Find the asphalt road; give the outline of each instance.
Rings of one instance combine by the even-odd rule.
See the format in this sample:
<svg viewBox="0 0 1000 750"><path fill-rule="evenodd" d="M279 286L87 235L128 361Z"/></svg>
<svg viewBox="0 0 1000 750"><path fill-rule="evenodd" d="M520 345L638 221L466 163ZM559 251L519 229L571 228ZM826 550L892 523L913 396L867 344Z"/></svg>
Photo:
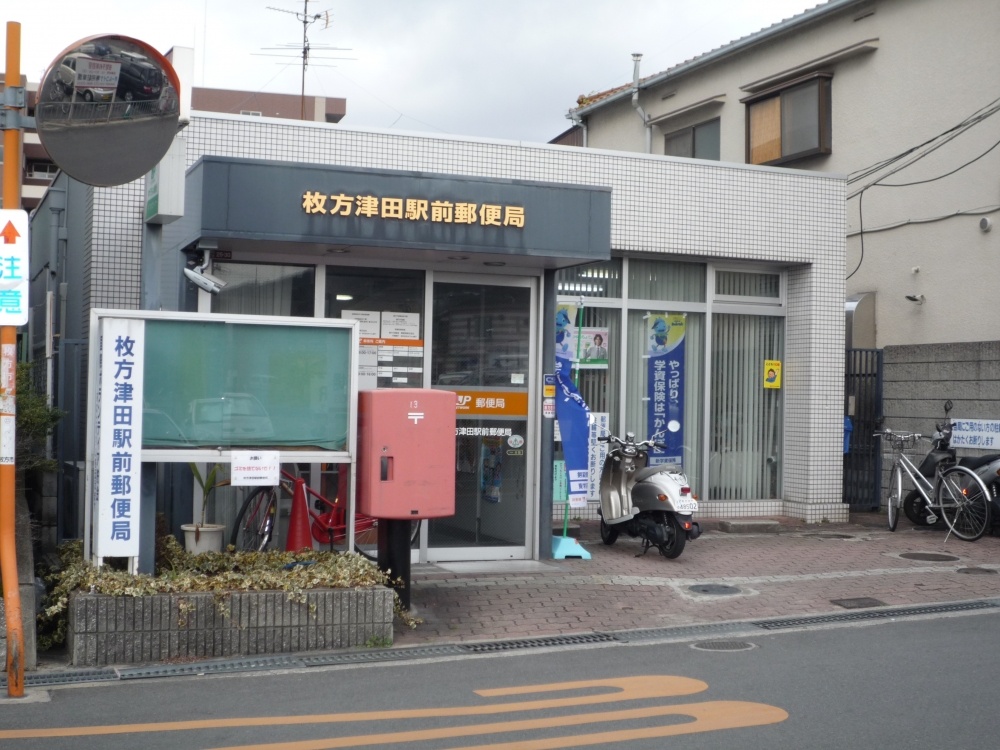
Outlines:
<svg viewBox="0 0 1000 750"><path fill-rule="evenodd" d="M373 747L440 748L665 748L847 748L992 748L996 746L999 611L988 609L975 614L883 620L864 625L815 628L735 639L568 648L357 667L93 684L34 691L27 701L0 703L0 747L10 750L80 748L296 748Z"/></svg>

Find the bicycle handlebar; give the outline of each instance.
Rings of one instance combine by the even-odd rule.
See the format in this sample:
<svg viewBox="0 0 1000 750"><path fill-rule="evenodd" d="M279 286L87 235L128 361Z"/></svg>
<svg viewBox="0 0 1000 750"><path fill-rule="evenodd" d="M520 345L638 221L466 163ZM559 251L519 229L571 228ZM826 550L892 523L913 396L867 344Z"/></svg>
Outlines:
<svg viewBox="0 0 1000 750"><path fill-rule="evenodd" d="M663 443L652 440L638 441L628 441L613 435L609 435L599 436L596 438L598 442L607 443L613 442L620 446L632 445L638 449L651 448L666 449L667 445Z"/></svg>

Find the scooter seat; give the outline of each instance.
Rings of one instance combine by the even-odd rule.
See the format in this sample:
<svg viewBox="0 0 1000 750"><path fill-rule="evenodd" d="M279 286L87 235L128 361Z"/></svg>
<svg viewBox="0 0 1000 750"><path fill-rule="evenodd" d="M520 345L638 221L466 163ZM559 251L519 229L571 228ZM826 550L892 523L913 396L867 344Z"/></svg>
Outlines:
<svg viewBox="0 0 1000 750"><path fill-rule="evenodd" d="M1000 460L1000 454L992 454L984 456L962 457L957 464L974 471L981 467L998 460Z"/></svg>
<svg viewBox="0 0 1000 750"><path fill-rule="evenodd" d="M632 484L638 483L650 477L663 472L677 469L678 468L670 464L657 464L659 465L648 466L638 470L631 476L630 480Z"/></svg>

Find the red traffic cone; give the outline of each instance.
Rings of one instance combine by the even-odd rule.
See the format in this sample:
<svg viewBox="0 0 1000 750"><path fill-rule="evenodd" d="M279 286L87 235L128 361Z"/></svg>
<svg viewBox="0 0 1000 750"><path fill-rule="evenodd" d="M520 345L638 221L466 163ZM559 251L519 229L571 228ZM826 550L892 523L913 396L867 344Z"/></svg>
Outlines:
<svg viewBox="0 0 1000 750"><path fill-rule="evenodd" d="M310 534L309 514L305 490L305 480L297 477L294 481L294 491L291 508L286 544L286 551L295 552L305 549L312 549L312 542Z"/></svg>

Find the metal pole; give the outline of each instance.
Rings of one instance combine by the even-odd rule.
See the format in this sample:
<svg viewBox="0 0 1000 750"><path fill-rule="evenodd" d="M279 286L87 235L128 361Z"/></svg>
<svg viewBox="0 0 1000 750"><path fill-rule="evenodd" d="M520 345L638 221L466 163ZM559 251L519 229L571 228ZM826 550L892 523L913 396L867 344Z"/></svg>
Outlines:
<svg viewBox="0 0 1000 750"><path fill-rule="evenodd" d="M16 551L16 477L15 454L16 390L16 327L3 325L0 329L0 564L6 621L7 641L6 665L9 697L15 698L24 697L24 645ZM18 128L4 130L3 193L3 209L20 209L20 197L21 132ZM20 87L20 23L8 21L6 33L6 58L5 87Z"/></svg>

